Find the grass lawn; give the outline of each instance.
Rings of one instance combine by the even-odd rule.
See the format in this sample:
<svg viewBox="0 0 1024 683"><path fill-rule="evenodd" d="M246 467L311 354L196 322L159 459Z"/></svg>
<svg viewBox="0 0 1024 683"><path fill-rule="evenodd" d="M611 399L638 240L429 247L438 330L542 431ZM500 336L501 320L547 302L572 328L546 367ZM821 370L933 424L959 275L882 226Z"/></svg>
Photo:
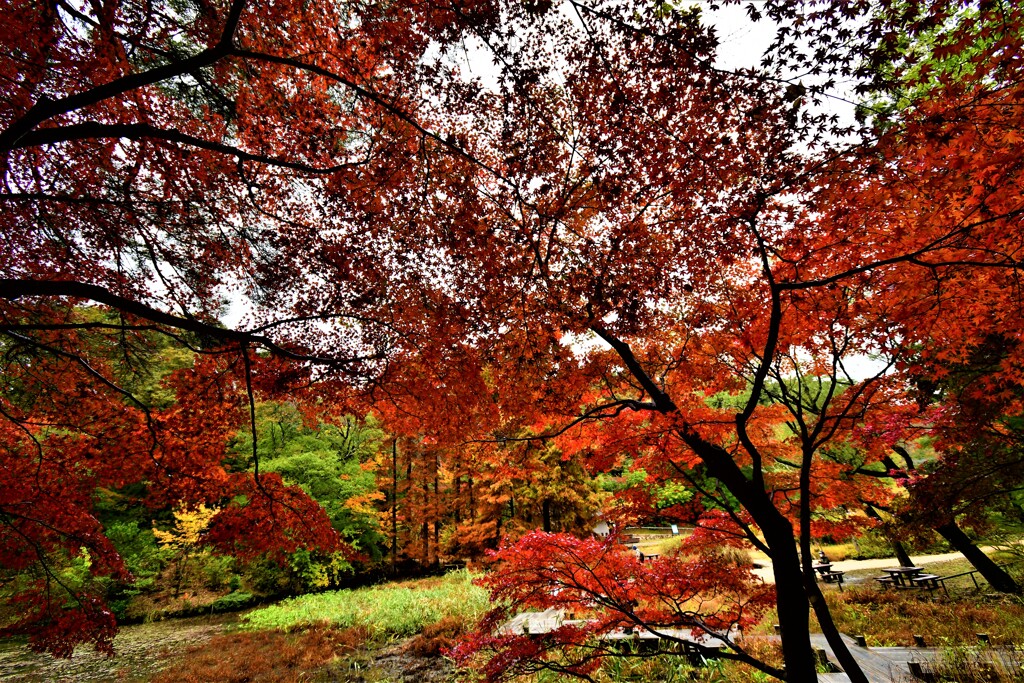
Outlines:
<svg viewBox="0 0 1024 683"><path fill-rule="evenodd" d="M410 636L419 633L427 626L446 618L472 623L479 619L490 606L486 591L472 584L472 575L463 570L438 577L390 583L361 589L333 591L305 595L285 600L274 605L254 610L243 617L243 627L255 630L268 629L291 630L320 625L342 628L358 627L367 629L372 636L385 638Z"/></svg>

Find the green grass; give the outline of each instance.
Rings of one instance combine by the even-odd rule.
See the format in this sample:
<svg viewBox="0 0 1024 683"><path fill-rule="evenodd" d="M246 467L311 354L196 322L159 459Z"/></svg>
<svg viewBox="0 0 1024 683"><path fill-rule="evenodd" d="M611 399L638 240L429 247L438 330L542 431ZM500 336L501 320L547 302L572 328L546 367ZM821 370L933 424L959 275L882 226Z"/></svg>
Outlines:
<svg viewBox="0 0 1024 683"><path fill-rule="evenodd" d="M301 596L253 611L243 617L243 628L293 630L319 624L325 624L339 628L364 627L377 637L401 637L414 635L427 626L449 616L468 621L478 620L490 606L486 591L472 584L472 576L463 569L440 578L414 580L361 589L336 591Z"/></svg>
<svg viewBox="0 0 1024 683"><path fill-rule="evenodd" d="M685 537L681 535L675 536L668 536L642 541L637 544L639 549L647 555L654 554L666 555L675 551L680 547Z"/></svg>

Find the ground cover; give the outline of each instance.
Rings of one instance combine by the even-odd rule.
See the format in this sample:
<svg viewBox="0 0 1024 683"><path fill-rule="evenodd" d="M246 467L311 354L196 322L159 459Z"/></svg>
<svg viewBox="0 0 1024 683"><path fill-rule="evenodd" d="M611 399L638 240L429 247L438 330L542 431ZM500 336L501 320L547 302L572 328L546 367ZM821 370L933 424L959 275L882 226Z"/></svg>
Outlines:
<svg viewBox="0 0 1024 683"><path fill-rule="evenodd" d="M149 625L125 628L132 659L119 659L78 679L67 662L54 662L58 668L21 669L21 681L119 679L141 683L266 681L345 681L355 683L445 682L474 680L471 672L457 672L443 654L489 606L485 592L472 585L472 576L464 570L439 577L395 582L367 588L307 595L241 614L237 628L231 620L215 618L199 644L172 643L161 635L146 646L132 642L147 629L160 629ZM871 583L848 585L842 593L831 587L825 592L840 630L851 635L864 634L870 646L914 645L913 635L923 635L928 644L956 653L978 643L975 633L987 633L995 646L1024 642L1024 599L990 596L985 587L976 592L968 578L966 586L952 588L952 597L916 591L883 590ZM624 657L608 661L594 679L599 683L697 681L701 683L763 683L765 676L745 666L723 662L697 669L678 656L663 655L655 657ZM772 614L750 634L745 645L763 659L778 660L777 642L759 636L774 635ZM930 564L929 569L943 575L967 569L963 559ZM521 683L553 683L560 680L548 672L524 679ZM175 620L180 624L201 627L199 620ZM878 574L878 570L866 569L865 577ZM140 652L148 646L148 657Z"/></svg>
<svg viewBox="0 0 1024 683"><path fill-rule="evenodd" d="M246 630L231 637L255 654L244 659L246 667L257 661L266 674L237 680L312 680L361 682L408 681L446 681L456 675L451 663L442 654L491 607L486 592L472 584L473 575L463 569L440 577L395 582L373 587L300 596L245 614L240 625ZM182 662L186 669L197 673L194 677L169 677L156 683L168 683L173 680L216 681L230 679L218 678L217 643L212 642ZM313 638L315 657L300 662L298 653L303 640ZM273 678L282 672L302 673L303 678ZM209 659L209 665L200 668L200 655ZM334 656L324 656L334 642ZM279 652L273 644L283 639Z"/></svg>
<svg viewBox="0 0 1024 683"><path fill-rule="evenodd" d="M318 625L328 625L337 628L364 627L375 637L399 637L415 635L428 626L448 617L469 623L478 619L490 607L486 592L472 584L472 575L463 569L440 577L411 580L352 590L332 591L295 597L248 613L242 617L243 627L254 630L267 629L293 630Z"/></svg>
<svg viewBox="0 0 1024 683"><path fill-rule="evenodd" d="M203 643L189 648L168 667L149 680L153 683L247 683L253 681L264 683L289 683L320 678L319 671L330 662L361 649L369 636L365 628L337 629L323 627L316 627L293 633L274 630L252 632L240 632L218 635Z"/></svg>
<svg viewBox="0 0 1024 683"><path fill-rule="evenodd" d="M985 594L954 594L952 598L916 591L887 590L865 585L849 587L842 592L831 591L826 594L835 622L842 632L852 635L864 634L869 646L914 646L914 635L922 635L929 646L940 646L952 644L977 644L977 633L986 633L994 645L1024 644L1024 602L1018 597L1009 596L989 597Z"/></svg>

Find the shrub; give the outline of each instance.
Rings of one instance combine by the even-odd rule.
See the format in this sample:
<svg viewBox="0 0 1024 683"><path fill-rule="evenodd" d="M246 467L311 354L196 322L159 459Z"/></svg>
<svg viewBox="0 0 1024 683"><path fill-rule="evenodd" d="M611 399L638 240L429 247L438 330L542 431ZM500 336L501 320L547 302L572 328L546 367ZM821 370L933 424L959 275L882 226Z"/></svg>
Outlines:
<svg viewBox="0 0 1024 683"><path fill-rule="evenodd" d="M233 575L234 559L230 557L210 554L200 557L200 568L204 578L204 585L211 590L219 590L226 586Z"/></svg>
<svg viewBox="0 0 1024 683"><path fill-rule="evenodd" d="M214 612L223 612L236 611L252 605L256 599L252 594L240 591L236 591L220 597L211 604L210 609Z"/></svg>

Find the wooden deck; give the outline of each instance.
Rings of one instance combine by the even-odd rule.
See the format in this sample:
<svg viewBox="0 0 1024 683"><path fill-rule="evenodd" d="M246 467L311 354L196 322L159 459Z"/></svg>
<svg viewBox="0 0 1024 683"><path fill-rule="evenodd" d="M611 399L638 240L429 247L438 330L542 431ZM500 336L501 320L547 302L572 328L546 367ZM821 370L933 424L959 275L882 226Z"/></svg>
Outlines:
<svg viewBox="0 0 1024 683"><path fill-rule="evenodd" d="M936 648L900 647L860 647L852 637L842 635L843 639L855 659L871 683L913 683L917 680L911 673L908 662L926 663L941 661L942 651ZM519 614L498 628L497 633L541 635L566 624L584 623L580 620L569 620L562 609L550 609L543 612L525 612ZM693 643L712 649L728 647L724 641L704 634L696 637L690 629L665 628L656 630L616 631L604 636L604 640L612 641L629 639L643 643L668 637L686 643ZM1001 663L1006 670L1014 670L1012 658L1004 655L996 648L984 650L984 660ZM820 634L811 634L812 647L823 649L832 663L838 665L838 661L824 636ZM818 683L846 683L851 679L844 673L818 674ZM733 640L740 641L742 636L737 632L729 635ZM779 636L766 636L775 640Z"/></svg>
<svg viewBox="0 0 1024 683"><path fill-rule="evenodd" d="M567 620L564 610L552 608L542 612L528 612L520 613L497 629L497 634L523 634L538 635L547 633L565 624L584 624L582 620ZM695 635L691 629L667 628L660 629L656 628L654 632L644 629L614 631L602 637L605 641L630 640L643 642L659 640L665 638L697 644L707 648L716 649L726 647L726 643L722 640L705 634Z"/></svg>
<svg viewBox="0 0 1024 683"><path fill-rule="evenodd" d="M871 683L912 683L918 680L911 673L908 662L928 663L942 661L942 650L935 648L901 647L859 647L852 638L844 635L843 639ZM1019 666L1014 657L997 648L985 648L980 654L981 661L992 663L1008 672L1017 671ZM813 647L825 649L833 663L838 663L823 635L813 634L811 638ZM819 683L826 681L835 683L849 678L828 678L839 674L819 674Z"/></svg>
<svg viewBox="0 0 1024 683"><path fill-rule="evenodd" d="M858 646L853 638L844 635L843 639L855 659L871 683L900 683L914 681L906 664L909 661L926 661L925 651L912 648L866 648ZM824 649L833 663L837 663L837 659L824 636L820 634L811 634L812 646ZM842 678L822 678L823 674L819 676L819 681L842 681ZM837 674L828 674L829 677Z"/></svg>

